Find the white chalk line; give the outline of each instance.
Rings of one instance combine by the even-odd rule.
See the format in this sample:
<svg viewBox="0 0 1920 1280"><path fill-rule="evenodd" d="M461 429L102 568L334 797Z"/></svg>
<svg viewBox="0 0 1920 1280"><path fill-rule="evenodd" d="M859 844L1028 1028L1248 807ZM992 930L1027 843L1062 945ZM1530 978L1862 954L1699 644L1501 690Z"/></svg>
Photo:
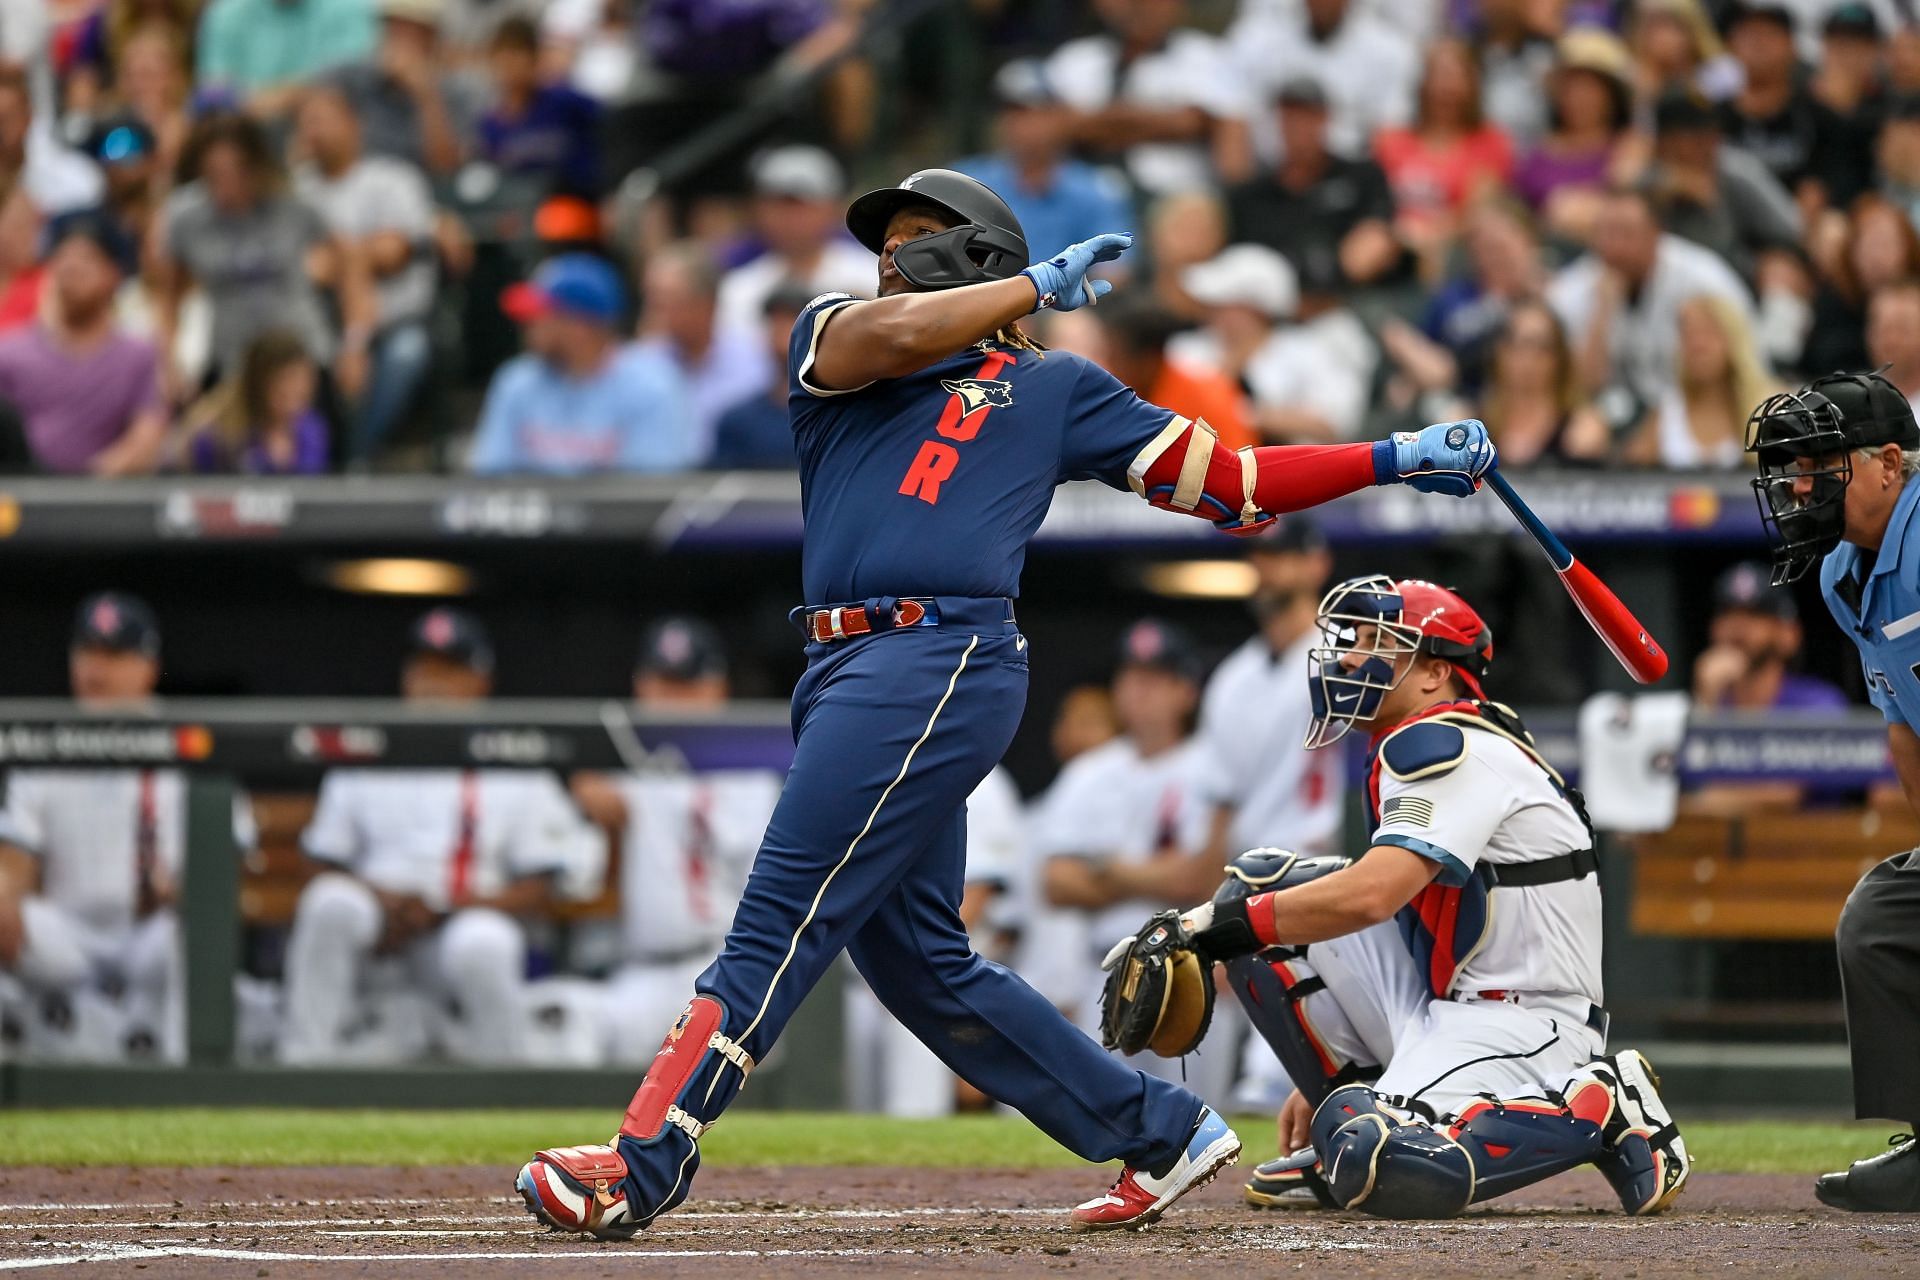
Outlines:
<svg viewBox="0 0 1920 1280"><path fill-rule="evenodd" d="M891 1256L947 1257L967 1254L968 1249L930 1248L705 1249L681 1250L591 1248L566 1253L514 1251L314 1254L287 1251L186 1246L109 1245L84 1247L90 1251L63 1256L0 1260L0 1272L76 1265L147 1260L194 1259L248 1262L285 1262L365 1264L401 1262L511 1261L524 1267L533 1264L571 1265L584 1262L603 1267L613 1264L643 1264L652 1260L826 1258L840 1259ZM1271 1247L1272 1252L1369 1251L1379 1246L1356 1242L1322 1243L1277 1240Z"/></svg>

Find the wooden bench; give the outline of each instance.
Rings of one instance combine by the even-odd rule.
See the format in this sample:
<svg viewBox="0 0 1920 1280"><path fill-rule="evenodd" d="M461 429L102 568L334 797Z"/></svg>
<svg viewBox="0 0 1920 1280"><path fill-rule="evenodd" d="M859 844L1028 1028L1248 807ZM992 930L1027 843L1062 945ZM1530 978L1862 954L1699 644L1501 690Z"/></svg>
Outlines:
<svg viewBox="0 0 1920 1280"><path fill-rule="evenodd" d="M1903 806L1762 813L1734 818L1682 815L1668 831L1633 838L1634 884L1631 924L1636 933L1674 937L1728 939L1830 939L1848 894L1864 872L1891 854L1920 845L1920 820Z"/></svg>

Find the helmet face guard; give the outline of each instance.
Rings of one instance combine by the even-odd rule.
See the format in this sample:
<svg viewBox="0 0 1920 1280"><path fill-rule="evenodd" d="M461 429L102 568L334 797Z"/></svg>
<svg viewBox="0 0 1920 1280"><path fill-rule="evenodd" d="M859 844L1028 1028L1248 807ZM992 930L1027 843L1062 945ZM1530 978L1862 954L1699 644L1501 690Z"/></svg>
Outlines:
<svg viewBox="0 0 1920 1280"><path fill-rule="evenodd" d="M1838 408L1817 390L1776 394L1756 408L1748 420L1747 446L1757 457L1759 473L1752 482L1772 556L1774 585L1785 585L1803 576L1843 539L1845 494L1853 472L1852 450Z"/></svg>
<svg viewBox="0 0 1920 1280"><path fill-rule="evenodd" d="M1401 681L1409 669L1400 660L1421 650L1423 637L1419 626L1405 620L1405 602L1397 583L1382 575L1370 575L1336 584L1321 601L1316 620L1324 642L1309 651L1309 691L1313 717L1304 744L1310 750L1338 741L1359 721L1374 718L1385 695Z"/></svg>
<svg viewBox="0 0 1920 1280"><path fill-rule="evenodd" d="M1001 230L971 223L909 241L895 250L893 264L903 278L918 289L937 290L1010 278L1026 268L1024 241Z"/></svg>

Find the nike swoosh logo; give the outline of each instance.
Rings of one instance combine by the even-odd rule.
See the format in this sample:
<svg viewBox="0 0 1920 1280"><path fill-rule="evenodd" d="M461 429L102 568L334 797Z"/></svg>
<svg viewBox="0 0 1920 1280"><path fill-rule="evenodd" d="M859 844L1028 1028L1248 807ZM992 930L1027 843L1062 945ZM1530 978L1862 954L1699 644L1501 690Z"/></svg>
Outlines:
<svg viewBox="0 0 1920 1280"><path fill-rule="evenodd" d="M1022 635L1016 636L1016 651L1024 651L1027 645L1027 639Z"/></svg>
<svg viewBox="0 0 1920 1280"><path fill-rule="evenodd" d="M1342 706L1356 701L1360 695L1357 691L1344 696L1337 694L1332 695L1330 700L1334 706Z"/></svg>

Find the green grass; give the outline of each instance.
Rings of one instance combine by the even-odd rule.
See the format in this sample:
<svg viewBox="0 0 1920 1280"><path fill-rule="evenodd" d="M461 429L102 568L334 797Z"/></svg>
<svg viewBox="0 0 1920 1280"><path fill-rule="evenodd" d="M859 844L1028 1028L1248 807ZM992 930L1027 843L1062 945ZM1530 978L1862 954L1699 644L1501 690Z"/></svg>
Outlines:
<svg viewBox="0 0 1920 1280"><path fill-rule="evenodd" d="M0 1111L0 1164L141 1165L513 1164L539 1147L605 1139L617 1118L606 1111L420 1111L232 1109ZM1076 1160L1021 1119L965 1117L936 1121L907 1121L868 1116L745 1111L732 1114L702 1142L705 1165L905 1165L958 1168L1071 1166ZM1810 1173L1841 1166L1880 1147L1886 1126L1758 1121L1691 1121L1685 1131L1703 1171ZM1253 1154L1264 1154L1273 1141L1271 1119L1248 1116L1236 1123Z"/></svg>

